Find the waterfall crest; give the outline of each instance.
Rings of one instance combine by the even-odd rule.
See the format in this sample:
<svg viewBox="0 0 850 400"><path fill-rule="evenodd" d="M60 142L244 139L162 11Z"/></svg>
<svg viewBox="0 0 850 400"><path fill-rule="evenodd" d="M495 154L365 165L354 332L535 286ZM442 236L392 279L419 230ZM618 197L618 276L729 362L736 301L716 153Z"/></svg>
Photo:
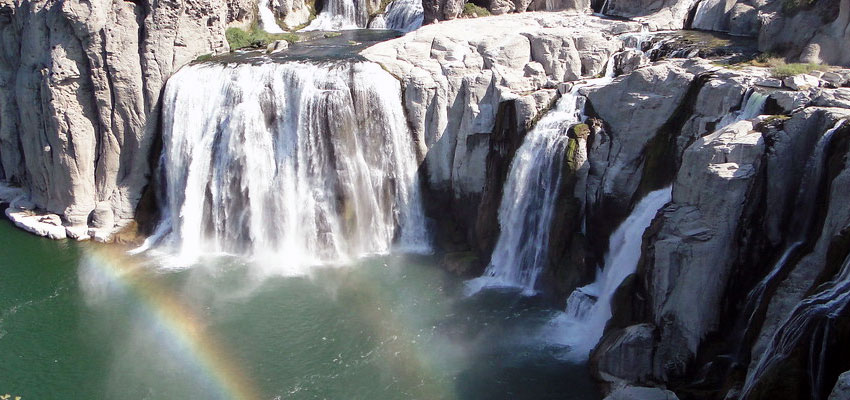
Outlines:
<svg viewBox="0 0 850 400"><path fill-rule="evenodd" d="M183 263L191 263L203 254L218 253L248 254L285 262L287 271L297 273L306 265L343 262L362 255L388 252L394 243L415 251L427 251L428 245L417 177L417 161L401 103L400 83L376 64L363 62L322 65L295 62L283 64L202 64L185 67L169 80L164 95L162 173L166 188L163 221L153 239L176 252Z"/></svg>
<svg viewBox="0 0 850 400"><path fill-rule="evenodd" d="M604 268L598 273L595 282L577 289L568 297L566 312L558 317L552 322L556 329L548 336L556 336L552 340L569 347L569 357L584 361L603 335L605 326L612 314L611 301L616 290L625 279L635 271L640 258L643 233L649 226L659 210L671 200L672 188L668 187L648 193L635 207L631 214L612 234L609 240L609 251L606 255Z"/></svg>

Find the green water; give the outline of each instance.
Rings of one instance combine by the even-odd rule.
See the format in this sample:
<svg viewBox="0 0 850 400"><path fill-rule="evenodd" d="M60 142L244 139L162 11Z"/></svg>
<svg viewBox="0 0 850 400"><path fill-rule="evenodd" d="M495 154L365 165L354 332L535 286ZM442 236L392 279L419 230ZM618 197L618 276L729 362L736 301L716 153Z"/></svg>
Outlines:
<svg viewBox="0 0 850 400"><path fill-rule="evenodd" d="M114 251L105 251L103 246L41 239L19 231L3 219L0 228L0 395L7 393L29 399L210 399L234 397L224 384L235 375L261 399L600 399L585 367L561 361L556 357L561 350L535 338L555 311L514 293L489 292L470 298L462 297L462 281L440 270L430 259L395 256L372 258L347 267L314 269L308 276L288 277L260 273L262 269L231 259L218 259L183 270L158 269L156 262L136 256L129 280L107 264L129 265ZM180 324L174 324L175 315L200 328L186 337L207 339L193 345L182 342ZM209 354L219 362L210 368Z"/></svg>

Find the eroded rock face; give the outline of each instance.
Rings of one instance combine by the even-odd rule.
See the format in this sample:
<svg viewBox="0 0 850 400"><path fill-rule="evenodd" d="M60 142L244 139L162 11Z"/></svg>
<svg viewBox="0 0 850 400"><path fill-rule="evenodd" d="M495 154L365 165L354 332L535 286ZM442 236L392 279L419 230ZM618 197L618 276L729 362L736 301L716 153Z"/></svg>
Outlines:
<svg viewBox="0 0 850 400"><path fill-rule="evenodd" d="M455 199L478 195L483 191L486 174L486 158L499 104L507 100L522 98L523 105L530 101L524 121L530 121L551 102L548 98L535 95L537 91L555 87L557 82L595 76L603 72L608 58L622 48L622 42L614 35L638 29L637 23L604 22L594 17L552 13L526 14L448 22L422 28L399 39L375 45L361 53L368 59L378 62L402 81L407 114L427 170L429 183L432 188L448 193Z"/></svg>
<svg viewBox="0 0 850 400"><path fill-rule="evenodd" d="M133 218L134 207L147 180L149 151L154 135L159 94L165 80L177 68L202 54L228 50L223 34L227 18L227 5L220 0L159 1L148 3L97 1L49 1L24 1L3 7L0 28L3 40L0 49L0 156L3 179L25 187L34 207L62 216L63 225L80 230L88 225L93 210L101 209L100 216L112 211L115 226L120 226Z"/></svg>

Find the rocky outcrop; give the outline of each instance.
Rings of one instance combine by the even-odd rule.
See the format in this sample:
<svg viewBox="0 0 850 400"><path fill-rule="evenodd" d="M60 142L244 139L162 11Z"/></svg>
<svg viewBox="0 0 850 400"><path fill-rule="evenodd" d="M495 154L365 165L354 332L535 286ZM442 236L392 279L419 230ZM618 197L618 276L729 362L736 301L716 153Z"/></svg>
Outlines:
<svg viewBox="0 0 850 400"><path fill-rule="evenodd" d="M515 101L518 106L517 124L529 128L539 113L551 104L553 89L561 82L596 76L604 71L609 58L623 46L618 34L636 30L640 27L634 23L604 21L595 17L570 15L566 13L527 13L525 14L452 21L424 27L401 38L375 45L361 53L366 58L381 64L402 82L407 116L423 162L435 210L449 209L463 227L448 227L457 238L469 238L478 210L478 201L486 185L488 155L500 105L507 101Z"/></svg>
<svg viewBox="0 0 850 400"><path fill-rule="evenodd" d="M6 3L0 12L0 30L3 40L0 44L0 178L24 187L34 208L59 215L73 238L87 238L89 224L95 211L103 218L103 229L111 230L131 220L136 203L147 181L149 153L156 128L158 99L164 82L173 71L201 54L226 51L228 47L223 35L227 17L226 3L215 0L161 1L146 3L96 1L90 2L48 0Z"/></svg>
<svg viewBox="0 0 850 400"><path fill-rule="evenodd" d="M713 397L698 391L709 385L714 390L730 386L729 398L736 398L742 373L729 360L738 348L746 348L755 340L752 350L740 363L749 364L755 381L749 398L794 398L809 389L799 371L807 369L804 352L784 360L764 374L754 374L751 369L765 353L776 359L769 343L791 312L815 287L833 274L850 249L836 244L850 225L843 199L846 143L839 131L826 161L829 191L819 191L824 214L807 215L808 209L800 205L796 188L805 180L819 179L806 175L821 136L849 113L850 109L814 107L811 98L839 98L829 104L840 105L841 89L800 88L798 92L777 88L767 96L801 94L807 99L788 109L792 117L768 118L764 122L740 121L705 136L697 132L711 131L722 124L719 116L730 111L730 104L765 76L756 71L709 70L697 65L680 65L705 80L700 89L684 97L696 97L671 144L673 158L666 160L678 169L673 185L673 201L661 210L644 237L643 254L637 273L623 283L615 299L614 315L590 362L597 376L615 387L624 383L644 385L699 381L699 385L680 389L698 398ZM791 268L772 276L773 263L791 241L787 232L801 229L789 221L796 212L818 227L810 248L794 260ZM838 375L831 367L818 373L826 386ZM768 274L772 282L755 295L746 296ZM621 115L607 116L600 114L614 132ZM621 82L633 78L625 77L610 86L621 85L621 93L608 95L612 99L630 92ZM624 124L620 131L631 132L650 123ZM650 97L660 89L644 86L638 93ZM797 392L774 385L779 381L793 383ZM763 306L755 305L763 292L768 300ZM684 145L686 149L678 161L675 155ZM632 186L619 184L627 195ZM778 370L799 372L777 375ZM606 173L617 171L606 166Z"/></svg>
<svg viewBox="0 0 850 400"><path fill-rule="evenodd" d="M850 399L850 370L840 375L828 399L829 400L845 400Z"/></svg>

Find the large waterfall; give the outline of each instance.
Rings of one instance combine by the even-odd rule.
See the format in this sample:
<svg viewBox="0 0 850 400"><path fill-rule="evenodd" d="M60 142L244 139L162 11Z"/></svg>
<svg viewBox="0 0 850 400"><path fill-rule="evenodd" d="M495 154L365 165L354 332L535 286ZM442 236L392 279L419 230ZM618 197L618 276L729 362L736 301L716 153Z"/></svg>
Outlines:
<svg viewBox="0 0 850 400"><path fill-rule="evenodd" d="M605 258L605 265L593 283L575 290L567 300L567 310L555 320L554 340L570 347L570 357L584 361L602 336L606 324L612 315L611 306L611 299L623 280L635 271L640 258L643 233L647 229L659 210L671 200L672 189L668 187L648 194L636 205L632 213L611 235L609 243L609 251Z"/></svg>
<svg viewBox="0 0 850 400"><path fill-rule="evenodd" d="M311 264L345 261L362 255L388 252L394 243L417 251L428 249L417 179L417 161L402 107L400 83L376 64L364 62L344 62L332 65L300 63L272 64L202 64L185 67L169 80L163 99L163 154L161 160L166 190L164 219L155 238L181 255L182 262L193 262L199 255L213 253L236 253L271 258L290 272Z"/></svg>

